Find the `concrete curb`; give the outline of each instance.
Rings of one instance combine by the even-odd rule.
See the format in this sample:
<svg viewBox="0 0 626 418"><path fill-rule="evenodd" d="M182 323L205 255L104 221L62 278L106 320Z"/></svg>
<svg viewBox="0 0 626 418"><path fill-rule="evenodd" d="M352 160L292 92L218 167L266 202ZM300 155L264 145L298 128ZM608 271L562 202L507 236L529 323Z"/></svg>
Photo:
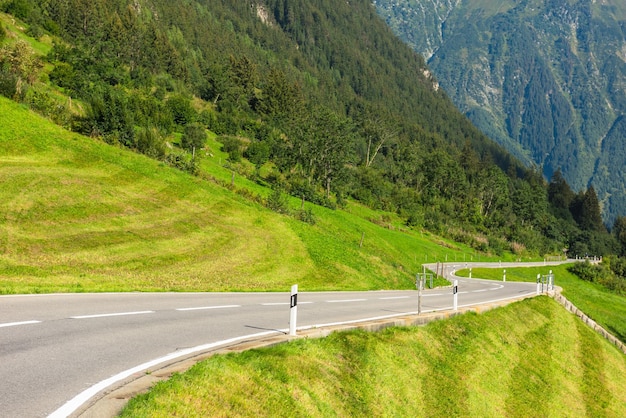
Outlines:
<svg viewBox="0 0 626 418"><path fill-rule="evenodd" d="M258 338L222 346L159 365L158 368L137 373L109 388L97 395L71 415L71 417L90 418L109 418L117 416L130 399L138 395L146 392L158 382L169 379L173 374L184 372L197 363L216 354L223 354L233 352L240 352L255 348L268 347L301 338L323 338L334 332L358 329L373 332L390 327L420 326L434 321L446 319L469 312L481 313L525 299L534 297L535 294L523 297L486 304L460 308L456 311L442 311L403 316L365 322L358 322L342 325L336 325L325 327L315 327L299 330L297 337L281 334Z"/></svg>

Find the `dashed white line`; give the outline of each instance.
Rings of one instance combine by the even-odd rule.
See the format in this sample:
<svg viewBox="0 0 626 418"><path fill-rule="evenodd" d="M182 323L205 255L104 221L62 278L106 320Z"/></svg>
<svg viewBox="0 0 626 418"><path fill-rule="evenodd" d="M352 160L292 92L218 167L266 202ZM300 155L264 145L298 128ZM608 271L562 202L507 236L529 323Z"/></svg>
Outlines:
<svg viewBox="0 0 626 418"><path fill-rule="evenodd" d="M29 321L16 322L0 324L0 328L6 327L10 327L17 326L34 324L41 323L41 321L33 320Z"/></svg>
<svg viewBox="0 0 626 418"><path fill-rule="evenodd" d="M349 299L345 300L331 300L325 301L328 303L341 303L358 302L367 301L367 299Z"/></svg>
<svg viewBox="0 0 626 418"><path fill-rule="evenodd" d="M409 296L397 296L395 297L383 297L378 299L383 300L389 300L404 299L408 299L411 297Z"/></svg>
<svg viewBox="0 0 626 418"><path fill-rule="evenodd" d="M77 316L69 317L72 319L89 319L98 318L109 317L124 316L135 315L150 314L155 312L153 311L139 311L135 312L113 313L107 314L87 315L81 316Z"/></svg>
<svg viewBox="0 0 626 418"><path fill-rule="evenodd" d="M179 308L175 310L180 311L186 311L205 310L217 309L234 308L238 308L242 306L240 305L221 305L219 306L213 306L199 307Z"/></svg>

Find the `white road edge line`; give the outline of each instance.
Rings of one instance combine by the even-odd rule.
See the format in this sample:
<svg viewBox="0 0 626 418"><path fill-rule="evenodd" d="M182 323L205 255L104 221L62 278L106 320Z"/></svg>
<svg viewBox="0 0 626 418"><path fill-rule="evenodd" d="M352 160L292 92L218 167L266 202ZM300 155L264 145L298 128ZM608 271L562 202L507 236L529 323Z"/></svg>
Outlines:
<svg viewBox="0 0 626 418"><path fill-rule="evenodd" d="M99 318L108 317L125 316L134 315L149 314L156 313L153 311L139 311L135 312L125 312L121 313L99 314L95 315L73 316L69 318L71 319L88 319Z"/></svg>
<svg viewBox="0 0 626 418"><path fill-rule="evenodd" d="M6 327L10 327L17 326L34 324L41 323L41 321L33 320L29 321L27 321L8 323L0 324L0 328Z"/></svg>
<svg viewBox="0 0 626 418"><path fill-rule="evenodd" d="M409 296L397 296L395 297L383 297L378 299L381 300L389 300L404 299L408 299L411 297Z"/></svg>
<svg viewBox="0 0 626 418"><path fill-rule="evenodd" d="M48 418L63 418L68 417L95 395L109 387L133 375L165 362L199 352L209 350L219 346L234 343L243 340L260 337L276 333L276 331L267 331L261 333L237 337L213 343L198 346L183 350L180 350L162 357L147 362L130 369L126 370L96 384L85 390L76 396L61 407L49 415Z"/></svg>
<svg viewBox="0 0 626 418"><path fill-rule="evenodd" d="M200 307L180 308L176 309L176 311L187 311L204 310L217 309L234 308L238 308L242 306L240 305L222 305L220 306L214 306Z"/></svg>
<svg viewBox="0 0 626 418"><path fill-rule="evenodd" d="M208 350L223 345L234 343L242 340L266 336L276 333L276 331L267 331L265 332L243 336L207 344L175 352L140 365L122 372L96 384L89 388L79 394L48 416L48 418L65 418L73 413L91 398L108 387L125 379L136 373L141 372L159 364L201 351ZM407 313L396 314L356 320L299 327L298 330L305 330L340 325L372 321L401 316L418 314L415 312L405 312ZM512 297L483 302L480 304L512 299L517 297ZM447 310L451 310L451 307L421 312L424 313ZM458 307L474 306L475 304L461 305ZM528 292L525 296L533 294L533 292ZM286 333L288 330L276 330Z"/></svg>

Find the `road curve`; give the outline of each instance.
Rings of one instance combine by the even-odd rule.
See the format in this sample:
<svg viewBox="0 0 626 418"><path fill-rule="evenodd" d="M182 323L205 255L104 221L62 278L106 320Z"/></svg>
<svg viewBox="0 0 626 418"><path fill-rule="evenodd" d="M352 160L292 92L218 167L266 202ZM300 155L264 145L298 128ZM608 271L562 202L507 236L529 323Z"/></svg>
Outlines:
<svg viewBox="0 0 626 418"><path fill-rule="evenodd" d="M226 342L233 342L261 335L287 333L290 297L288 293L125 293L121 294L68 294L0 296L0 409L2 417L26 417L67 416L91 396L128 372L146 371L161 361L167 361ZM317 327L344 322L417 314L417 291L372 291L368 292L300 292L298 300L298 328ZM458 307L462 307L522 297L535 293L536 288L533 283L503 282L459 278ZM422 312L450 310L453 304L452 289L424 290L421 306ZM444 270L448 277L466 264L447 263ZM485 263L467 263L473 268ZM501 267L496 263L490 267Z"/></svg>

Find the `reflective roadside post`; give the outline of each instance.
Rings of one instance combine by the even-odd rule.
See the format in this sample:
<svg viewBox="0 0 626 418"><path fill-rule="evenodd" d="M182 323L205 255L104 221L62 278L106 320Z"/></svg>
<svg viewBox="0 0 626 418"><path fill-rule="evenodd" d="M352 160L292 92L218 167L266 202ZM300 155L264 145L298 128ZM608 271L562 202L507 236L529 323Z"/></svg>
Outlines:
<svg viewBox="0 0 626 418"><path fill-rule="evenodd" d="M290 310L289 335L296 336L297 311L297 307L298 285L296 284L291 286Z"/></svg>

